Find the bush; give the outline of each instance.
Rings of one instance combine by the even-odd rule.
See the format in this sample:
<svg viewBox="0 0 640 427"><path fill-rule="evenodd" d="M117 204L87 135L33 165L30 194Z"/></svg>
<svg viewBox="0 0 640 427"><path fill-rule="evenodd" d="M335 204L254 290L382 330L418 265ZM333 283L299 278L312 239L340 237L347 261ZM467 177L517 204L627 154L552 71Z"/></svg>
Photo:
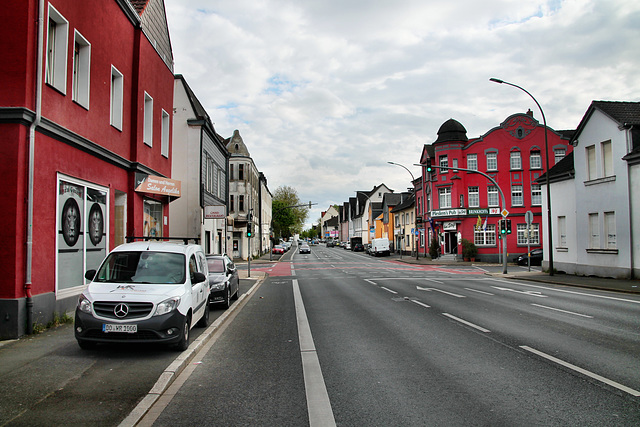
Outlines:
<svg viewBox="0 0 640 427"><path fill-rule="evenodd" d="M466 239L462 239L461 244L462 242L462 254L464 259L470 258L474 258L477 256L478 250L476 245L472 242Z"/></svg>
<svg viewBox="0 0 640 427"><path fill-rule="evenodd" d="M438 258L439 250L439 244L437 238L433 237L429 248L429 254L432 259L434 259Z"/></svg>

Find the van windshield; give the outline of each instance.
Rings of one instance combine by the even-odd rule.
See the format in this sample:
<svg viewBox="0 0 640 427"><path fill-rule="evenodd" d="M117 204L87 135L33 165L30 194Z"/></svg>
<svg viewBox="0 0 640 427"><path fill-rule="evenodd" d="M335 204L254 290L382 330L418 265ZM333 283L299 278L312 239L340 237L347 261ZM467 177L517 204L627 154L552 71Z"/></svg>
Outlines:
<svg viewBox="0 0 640 427"><path fill-rule="evenodd" d="M94 282L135 283L174 284L184 283L186 277L185 256L179 253L157 252L148 251L140 252L114 252L109 255L94 278Z"/></svg>

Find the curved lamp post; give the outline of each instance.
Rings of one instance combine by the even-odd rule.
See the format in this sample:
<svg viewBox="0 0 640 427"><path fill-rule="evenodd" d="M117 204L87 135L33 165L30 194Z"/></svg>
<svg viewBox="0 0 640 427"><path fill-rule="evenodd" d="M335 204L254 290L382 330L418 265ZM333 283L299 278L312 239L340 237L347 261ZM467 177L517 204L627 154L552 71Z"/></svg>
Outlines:
<svg viewBox="0 0 640 427"><path fill-rule="evenodd" d="M417 213L418 213L417 206L418 201L417 200L417 195L416 190L414 185L414 218L415 230L418 230L418 226ZM387 163L392 165L396 165L401 167L405 169L411 176L412 180L412 184L414 183L415 179L413 174L408 168L401 164L389 161ZM412 235L412 239L415 243L416 259L417 261L419 259L418 246L415 235Z"/></svg>
<svg viewBox="0 0 640 427"><path fill-rule="evenodd" d="M553 260L552 227L551 204L549 173L549 154L546 119L543 111L537 100L525 89L515 84L507 82L503 80L495 78L490 78L490 81L501 84L512 86L524 92L531 97L536 104L540 111L543 119L546 159L546 174L545 172L547 191L547 205L548 237L547 237L549 249L549 275L553 276L554 274Z"/></svg>

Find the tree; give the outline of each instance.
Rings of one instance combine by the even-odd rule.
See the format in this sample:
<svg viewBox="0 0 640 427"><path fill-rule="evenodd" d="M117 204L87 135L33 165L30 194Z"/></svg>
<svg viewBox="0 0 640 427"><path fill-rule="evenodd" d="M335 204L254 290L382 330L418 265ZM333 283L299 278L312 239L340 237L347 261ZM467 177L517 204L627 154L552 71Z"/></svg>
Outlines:
<svg viewBox="0 0 640 427"><path fill-rule="evenodd" d="M301 232L308 213L308 208L302 205L295 189L288 186L280 186L275 191L272 200L272 212L274 235L278 237L288 238L297 233Z"/></svg>

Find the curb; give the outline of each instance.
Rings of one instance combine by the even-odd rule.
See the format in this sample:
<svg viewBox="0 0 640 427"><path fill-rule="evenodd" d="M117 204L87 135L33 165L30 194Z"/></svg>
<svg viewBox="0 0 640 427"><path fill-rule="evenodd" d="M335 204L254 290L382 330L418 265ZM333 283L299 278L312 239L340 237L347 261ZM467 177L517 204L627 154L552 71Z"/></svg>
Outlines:
<svg viewBox="0 0 640 427"><path fill-rule="evenodd" d="M132 427L138 424L156 402L195 357L198 352L204 347L214 334L227 320L233 313L241 307L242 303L252 295L262 283L266 275L263 275L257 279L256 283L245 293L241 295L236 303L217 319L195 340L189 345L188 349L183 352L168 366L148 393L119 425L119 427Z"/></svg>

